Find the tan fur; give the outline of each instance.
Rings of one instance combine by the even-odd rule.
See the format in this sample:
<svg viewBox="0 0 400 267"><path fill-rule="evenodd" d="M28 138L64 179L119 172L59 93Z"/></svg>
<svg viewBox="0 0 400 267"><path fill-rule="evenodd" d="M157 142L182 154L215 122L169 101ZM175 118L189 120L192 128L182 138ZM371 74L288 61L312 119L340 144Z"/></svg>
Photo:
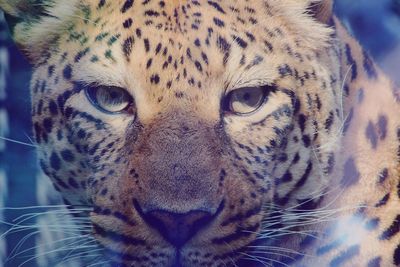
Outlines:
<svg viewBox="0 0 400 267"><path fill-rule="evenodd" d="M400 235L396 232L386 240L378 239L394 222L400 211L398 191L398 150L399 106L391 83L332 14L332 1L297 0L217 1L103 1L88 0L75 3L65 11L68 2L60 1L46 11L55 16L20 23L15 29L15 38L37 66L32 79L33 118L41 165L68 204L94 207L87 217L93 227L93 237L108 253L106 259L133 266L172 266L178 259L181 266L229 266L237 263L246 266L259 262L268 265L281 262L290 266L351 266L365 266L375 257L380 257L382 266L395 265ZM213 214L213 218L178 251L144 215L153 210L183 215L200 210ZM100 85L121 87L133 98L133 112L109 115L89 102L87 88ZM241 88L261 86L271 90L265 103L252 113L239 115L223 108L221 104L233 92ZM0 6L13 15L18 9L0 1ZM342 243L324 253L319 253L337 239ZM389 192L390 198L386 205L374 207ZM375 229L365 228L365 224L379 218ZM306 246L306 236L314 240ZM343 260L346 251L352 256ZM387 179L379 184L380 175Z"/></svg>

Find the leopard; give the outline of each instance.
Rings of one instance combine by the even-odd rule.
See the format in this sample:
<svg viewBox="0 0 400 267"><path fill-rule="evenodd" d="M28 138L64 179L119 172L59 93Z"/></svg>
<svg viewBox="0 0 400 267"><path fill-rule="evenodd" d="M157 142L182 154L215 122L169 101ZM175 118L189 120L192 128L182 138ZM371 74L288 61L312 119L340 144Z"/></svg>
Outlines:
<svg viewBox="0 0 400 267"><path fill-rule="evenodd" d="M101 266L219 267L228 266L369 266L400 266L400 99L399 88L387 77L335 14L332 0L64 0L0 0L0 8L5 12L14 40L32 64L33 72L30 86L33 128L40 166L70 209L85 207L85 211L74 215L86 222L81 234L88 235L102 252L97 264Z"/></svg>

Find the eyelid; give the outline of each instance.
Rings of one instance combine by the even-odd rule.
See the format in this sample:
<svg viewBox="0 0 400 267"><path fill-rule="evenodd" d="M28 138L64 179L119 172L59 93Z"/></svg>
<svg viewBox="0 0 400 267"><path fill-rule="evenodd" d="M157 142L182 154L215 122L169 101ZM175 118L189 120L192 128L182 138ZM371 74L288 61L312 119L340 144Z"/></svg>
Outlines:
<svg viewBox="0 0 400 267"><path fill-rule="evenodd" d="M276 84L272 82L268 82L263 79L258 79L260 80L253 80L246 82L240 82L236 84L232 88L228 88L225 93L225 95L227 95L231 92L237 90L246 88L261 87L276 87Z"/></svg>

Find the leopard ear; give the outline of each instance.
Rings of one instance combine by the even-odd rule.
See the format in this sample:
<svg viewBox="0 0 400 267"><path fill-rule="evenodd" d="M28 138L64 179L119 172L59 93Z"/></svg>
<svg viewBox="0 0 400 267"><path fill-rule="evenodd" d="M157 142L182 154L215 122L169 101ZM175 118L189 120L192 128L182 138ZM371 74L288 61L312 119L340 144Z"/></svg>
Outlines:
<svg viewBox="0 0 400 267"><path fill-rule="evenodd" d="M49 49L56 43L55 41L67 24L67 20L72 18L73 14L76 12L77 0L70 0L66 1L60 0L0 0L0 9L4 11L6 19L9 25L12 36L17 45L30 60L34 64L38 62L42 58L44 53L48 53Z"/></svg>
<svg viewBox="0 0 400 267"><path fill-rule="evenodd" d="M331 20L333 16L333 0L319 0L315 1L316 0L312 1L311 2L309 6L309 10L312 16L316 18L319 21L324 24L330 24Z"/></svg>

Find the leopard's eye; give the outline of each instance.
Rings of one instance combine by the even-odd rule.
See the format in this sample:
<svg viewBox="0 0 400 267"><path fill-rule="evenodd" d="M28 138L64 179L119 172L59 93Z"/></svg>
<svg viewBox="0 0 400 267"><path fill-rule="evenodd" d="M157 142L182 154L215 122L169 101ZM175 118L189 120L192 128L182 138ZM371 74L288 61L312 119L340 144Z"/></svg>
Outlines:
<svg viewBox="0 0 400 267"><path fill-rule="evenodd" d="M133 105L134 105L132 96L124 89L119 87L113 86L103 86L90 86L86 88L86 95L89 100L96 108L105 113L112 114L118 114L124 112L133 113Z"/></svg>
<svg viewBox="0 0 400 267"><path fill-rule="evenodd" d="M247 87L236 89L230 92L227 96L224 101L224 107L225 111L226 111L240 115L245 115L253 112L257 110L265 103L267 98L269 94L275 88L268 86L261 86L257 87Z"/></svg>

